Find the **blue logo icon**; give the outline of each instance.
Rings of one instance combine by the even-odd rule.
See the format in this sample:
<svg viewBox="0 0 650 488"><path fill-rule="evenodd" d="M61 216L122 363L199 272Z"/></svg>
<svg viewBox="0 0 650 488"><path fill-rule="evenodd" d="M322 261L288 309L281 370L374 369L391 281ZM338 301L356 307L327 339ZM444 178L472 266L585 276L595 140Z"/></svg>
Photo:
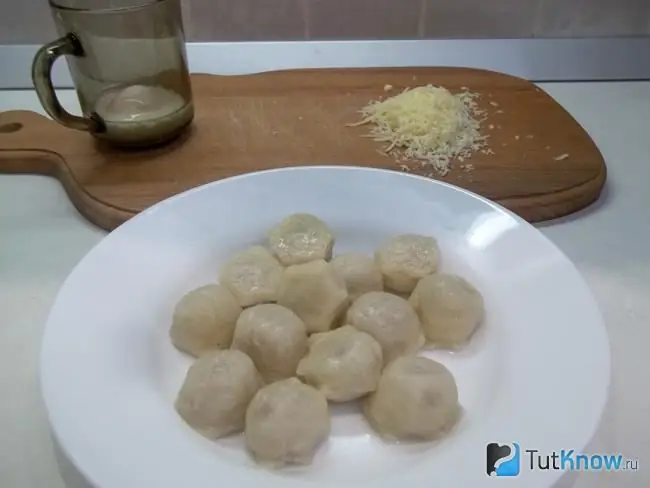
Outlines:
<svg viewBox="0 0 650 488"><path fill-rule="evenodd" d="M505 444L489 443L486 448L486 471L488 476L507 477L511 477L518 476L520 472L520 447L518 443Z"/></svg>

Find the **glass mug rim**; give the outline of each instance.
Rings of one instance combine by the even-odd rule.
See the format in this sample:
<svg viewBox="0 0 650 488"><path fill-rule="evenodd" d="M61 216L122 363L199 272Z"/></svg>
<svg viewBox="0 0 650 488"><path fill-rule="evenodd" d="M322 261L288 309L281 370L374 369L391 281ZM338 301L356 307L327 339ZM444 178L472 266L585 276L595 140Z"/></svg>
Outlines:
<svg viewBox="0 0 650 488"><path fill-rule="evenodd" d="M146 9L156 4L171 2L176 0L142 0L138 3L132 6L114 7L74 7L58 3L59 0L48 0L49 6L54 9L63 11L67 11L76 13L91 14L123 13L125 13Z"/></svg>

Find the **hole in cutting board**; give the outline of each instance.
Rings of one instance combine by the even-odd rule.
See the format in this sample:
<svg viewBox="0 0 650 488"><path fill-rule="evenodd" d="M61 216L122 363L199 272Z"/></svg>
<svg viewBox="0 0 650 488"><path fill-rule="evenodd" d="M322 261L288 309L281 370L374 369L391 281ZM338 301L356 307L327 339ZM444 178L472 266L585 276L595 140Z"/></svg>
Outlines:
<svg viewBox="0 0 650 488"><path fill-rule="evenodd" d="M24 124L17 122L14 123L10 123L2 125L0 125L0 133L13 133L18 131L22 129Z"/></svg>

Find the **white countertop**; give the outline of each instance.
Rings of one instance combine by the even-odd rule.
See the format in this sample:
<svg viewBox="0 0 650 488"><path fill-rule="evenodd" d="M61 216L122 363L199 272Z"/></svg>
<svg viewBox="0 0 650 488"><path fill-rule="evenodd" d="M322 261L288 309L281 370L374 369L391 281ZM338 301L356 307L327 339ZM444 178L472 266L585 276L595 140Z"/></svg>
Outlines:
<svg viewBox="0 0 650 488"><path fill-rule="evenodd" d="M560 83L539 85L568 109L593 137L605 157L609 169L607 190L599 203L571 218L538 225L539 229L562 249L584 275L601 308L609 331L613 363L610 399L601 427L586 452L593 453L619 453L639 460L639 472L582 474L561 484L567 487L573 479L577 488L650 487L650 471L644 464L650 461L650 363L648 349L650 342L650 189L650 82L616 83ZM77 214L58 182L46 177L0 175L0 485L4 488L73 488L85 486L64 459L61 479L38 388L37 368L40 340L49 309L59 287L75 265L105 234ZM0 91L0 110L27 109L42 112L32 91ZM62 101L70 110L78 109L73 91L60 92ZM587 337L583 347L590 347ZM569 449L576 446L558 446Z"/></svg>

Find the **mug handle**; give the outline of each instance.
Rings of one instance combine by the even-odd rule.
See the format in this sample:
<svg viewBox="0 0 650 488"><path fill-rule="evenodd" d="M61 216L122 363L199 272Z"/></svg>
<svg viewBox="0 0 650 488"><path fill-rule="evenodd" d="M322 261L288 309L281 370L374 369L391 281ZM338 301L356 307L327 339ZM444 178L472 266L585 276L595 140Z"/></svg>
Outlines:
<svg viewBox="0 0 650 488"><path fill-rule="evenodd" d="M70 128L91 132L101 132L105 130L104 125L99 117L83 117L72 115L63 108L56 95L51 78L51 71L54 63L61 55L84 56L83 49L79 40L73 33L67 35L45 45L38 50L34 58L32 66L32 79L38 97L42 106L50 117L59 123Z"/></svg>

